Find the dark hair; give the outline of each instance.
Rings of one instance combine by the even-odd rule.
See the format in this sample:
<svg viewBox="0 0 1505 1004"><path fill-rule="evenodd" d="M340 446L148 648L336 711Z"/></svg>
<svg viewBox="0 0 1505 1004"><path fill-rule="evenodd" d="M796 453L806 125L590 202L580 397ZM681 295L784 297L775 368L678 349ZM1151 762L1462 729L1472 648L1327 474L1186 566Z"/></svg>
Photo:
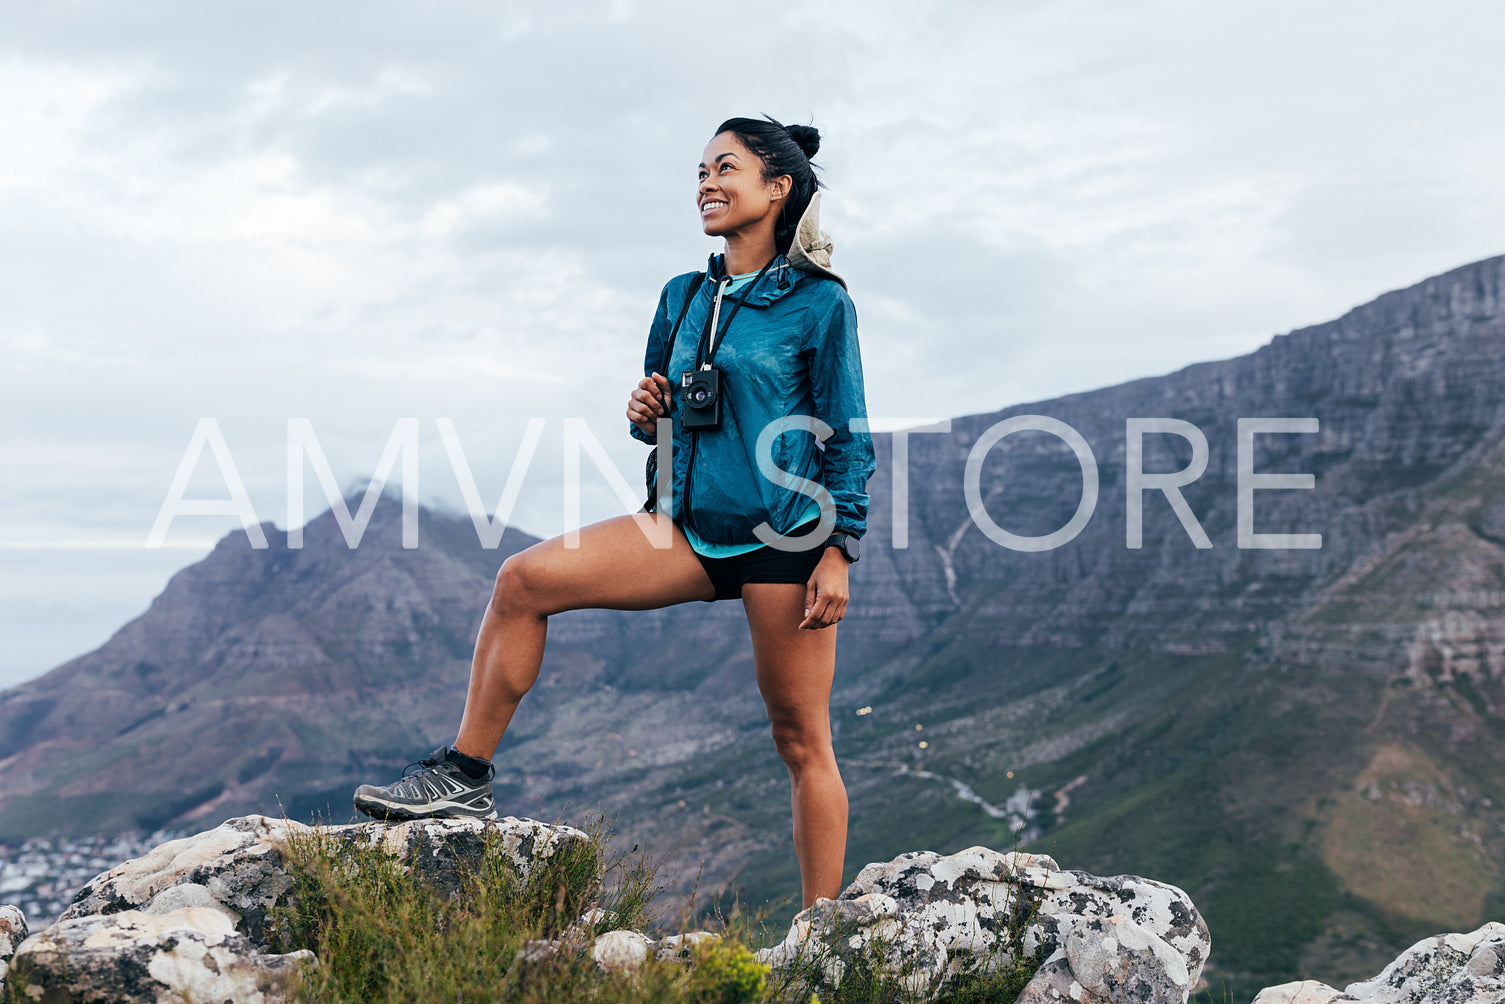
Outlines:
<svg viewBox="0 0 1505 1004"><path fill-rule="evenodd" d="M787 174L793 179L792 189L786 196L775 226L774 237L776 246L782 254L789 251L798 224L816 190L823 186L817 177L811 160L820 148L820 133L814 126L796 125L786 126L766 115L763 120L741 117L728 119L717 128L715 135L730 132L753 154L763 161L762 177L765 182Z"/></svg>

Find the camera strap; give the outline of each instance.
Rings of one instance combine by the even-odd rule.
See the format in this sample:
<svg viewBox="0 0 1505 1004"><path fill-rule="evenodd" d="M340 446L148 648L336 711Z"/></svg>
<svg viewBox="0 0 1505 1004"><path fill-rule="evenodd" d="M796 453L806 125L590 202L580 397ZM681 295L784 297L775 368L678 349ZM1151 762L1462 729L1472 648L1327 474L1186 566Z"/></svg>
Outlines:
<svg viewBox="0 0 1505 1004"><path fill-rule="evenodd" d="M657 371L666 376L677 333L683 321L694 298L706 276L705 272L696 273L694 278L689 285L689 290L667 340L661 365Z"/></svg>
<svg viewBox="0 0 1505 1004"><path fill-rule="evenodd" d="M724 339L737 313L747 298L779 256L775 255L763 267L735 300L724 325L718 326L720 309L724 288L731 280L729 276L723 277L718 283L709 325L702 337L700 345L697 350L697 369L711 369L716 350Z"/></svg>

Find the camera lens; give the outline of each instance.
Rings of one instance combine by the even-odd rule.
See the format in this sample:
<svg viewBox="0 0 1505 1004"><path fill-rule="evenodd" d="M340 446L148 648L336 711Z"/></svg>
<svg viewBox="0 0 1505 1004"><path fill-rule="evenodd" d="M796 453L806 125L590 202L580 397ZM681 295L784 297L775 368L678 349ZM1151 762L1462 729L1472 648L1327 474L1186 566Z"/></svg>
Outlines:
<svg viewBox="0 0 1505 1004"><path fill-rule="evenodd" d="M699 409L711 407L715 403L717 396L717 390L711 380L704 378L696 378L685 390L685 400L688 407Z"/></svg>

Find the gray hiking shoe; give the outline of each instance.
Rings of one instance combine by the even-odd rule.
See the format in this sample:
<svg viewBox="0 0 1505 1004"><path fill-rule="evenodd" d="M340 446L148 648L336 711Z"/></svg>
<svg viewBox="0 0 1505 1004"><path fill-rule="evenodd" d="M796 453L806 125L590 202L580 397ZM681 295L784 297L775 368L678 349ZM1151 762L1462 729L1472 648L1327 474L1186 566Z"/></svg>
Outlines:
<svg viewBox="0 0 1505 1004"><path fill-rule="evenodd" d="M472 779L458 765L448 761L449 746L441 746L421 761L410 763L399 780L387 786L362 785L355 790L353 804L359 812L382 820L401 821L428 818L473 817L487 819L497 819L491 783L494 767L481 779ZM413 767L420 768L410 774L406 772Z"/></svg>

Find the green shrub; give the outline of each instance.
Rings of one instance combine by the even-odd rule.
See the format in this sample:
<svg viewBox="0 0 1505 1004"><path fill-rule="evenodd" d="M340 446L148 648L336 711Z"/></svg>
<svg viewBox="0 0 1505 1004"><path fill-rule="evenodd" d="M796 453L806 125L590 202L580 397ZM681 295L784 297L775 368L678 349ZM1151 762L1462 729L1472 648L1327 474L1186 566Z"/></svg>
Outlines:
<svg viewBox="0 0 1505 1004"><path fill-rule="evenodd" d="M740 944L724 940L718 940L698 949L693 955L694 965L692 980L696 995L693 999L697 1004L753 1004L763 999L769 970L767 966L757 961L752 951Z"/></svg>
<svg viewBox="0 0 1505 1004"><path fill-rule="evenodd" d="M519 1001L539 1004L577 999L581 987L603 983L584 949L594 935L610 929L645 926L647 906L657 891L653 868L641 854L607 858L605 823L599 820L589 828L587 841L560 842L550 856L536 860L525 878L508 857L498 831L488 830L479 862L458 876L458 887L452 895L441 895L382 848L344 842L320 830L290 840L288 858L294 885L287 905L274 913L272 931L275 951L313 950L320 962L304 974L297 992L299 1000L329 1002ZM574 943L545 958L525 959L529 941L559 940L583 912L600 909L596 922L573 933ZM673 983L683 967L672 967L659 982ZM640 999L612 994L605 985L603 1001ZM603 887L602 874L614 881Z"/></svg>

